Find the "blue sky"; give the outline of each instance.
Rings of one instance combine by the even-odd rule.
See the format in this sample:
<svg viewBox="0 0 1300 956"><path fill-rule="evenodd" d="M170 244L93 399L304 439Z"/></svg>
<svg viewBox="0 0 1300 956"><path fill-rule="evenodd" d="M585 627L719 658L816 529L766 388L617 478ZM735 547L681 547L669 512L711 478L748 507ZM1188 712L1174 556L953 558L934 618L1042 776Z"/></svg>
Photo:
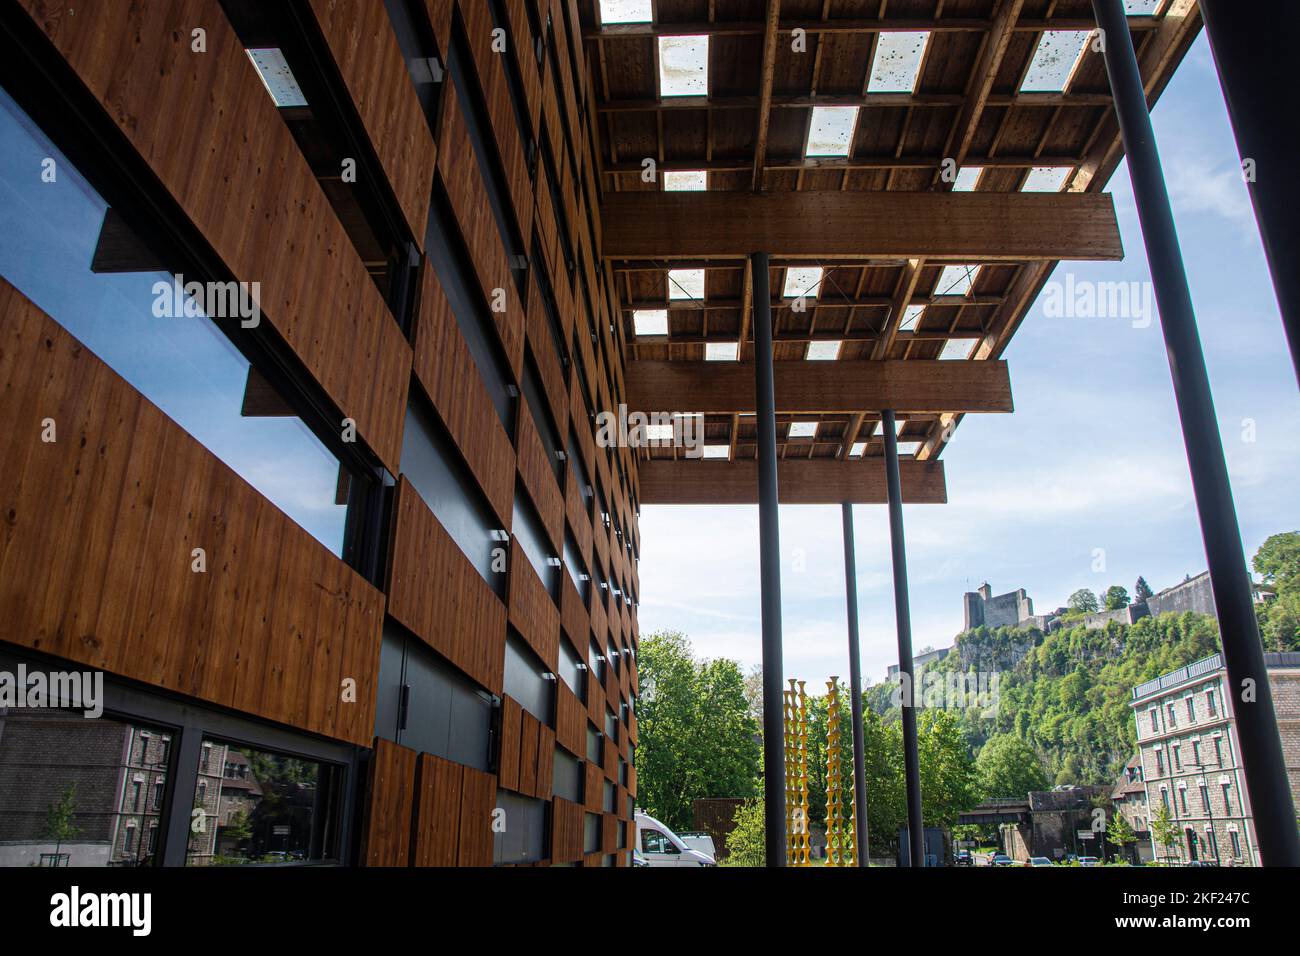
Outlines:
<svg viewBox="0 0 1300 956"><path fill-rule="evenodd" d="M1016 413L966 417L945 452L949 504L905 507L914 647L947 646L962 626L961 594L988 580L996 594L1025 587L1040 612L1062 605L1073 590L1121 584L1131 590L1139 574L1157 591L1206 566L1159 323L1143 328L1118 318L1048 318L1039 299L1003 356L1009 361ZM1208 44L1202 34L1161 98L1153 117L1188 270L1247 556L1271 533L1300 528L1300 498L1293 486L1300 469L1300 397ZM647 506L642 509L641 632L673 627L688 634L700 656L728 656L748 667L760 661L757 509ZM839 506L785 506L780 510L785 674L815 685L848 669L841 525ZM883 505L855 508L863 674L868 682L879 681L896 653L887 517ZM1110 180L1127 257L1121 263L1061 263L1054 280L1145 282L1150 278L1125 165ZM1097 549L1104 551L1104 571L1094 571Z"/></svg>

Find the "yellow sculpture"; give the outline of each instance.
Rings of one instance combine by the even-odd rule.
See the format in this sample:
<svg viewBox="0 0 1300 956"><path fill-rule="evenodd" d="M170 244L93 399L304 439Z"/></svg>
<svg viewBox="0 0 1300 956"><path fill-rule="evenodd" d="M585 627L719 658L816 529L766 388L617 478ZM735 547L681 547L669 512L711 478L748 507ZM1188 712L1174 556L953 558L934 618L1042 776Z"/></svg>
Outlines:
<svg viewBox="0 0 1300 956"><path fill-rule="evenodd" d="M791 866L808 866L811 860L811 844L808 829L807 748L807 700L803 682L789 679L790 689L783 692L785 743L785 773L787 864Z"/></svg>
<svg viewBox="0 0 1300 956"><path fill-rule="evenodd" d="M855 835L855 809L851 803L846 815L841 799L842 787L840 752L840 714L837 677L832 676L828 682L827 763L827 781L826 834L827 866L857 866Z"/></svg>

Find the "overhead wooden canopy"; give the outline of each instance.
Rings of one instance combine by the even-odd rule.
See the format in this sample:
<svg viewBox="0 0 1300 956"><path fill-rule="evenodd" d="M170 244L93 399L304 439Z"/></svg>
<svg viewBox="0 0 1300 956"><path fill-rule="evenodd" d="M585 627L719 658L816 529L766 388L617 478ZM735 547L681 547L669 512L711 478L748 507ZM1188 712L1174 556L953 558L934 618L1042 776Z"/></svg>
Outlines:
<svg viewBox="0 0 1300 956"><path fill-rule="evenodd" d="M642 504L758 504L757 462L753 460L731 462L700 460L657 460L643 461L639 467ZM815 459L778 461L779 502L785 504L884 504L887 500L884 460L878 457L860 460ZM942 461L924 462L903 459L899 463L903 503L947 503L945 474Z"/></svg>
<svg viewBox="0 0 1300 956"><path fill-rule="evenodd" d="M976 365L999 358L1060 259L1114 259L1122 255L1112 203L1101 192L1124 153L1101 54L1085 42L1062 89L1044 89L1024 82L1048 32L1093 30L1092 0L651 0L651 23L602 25L596 0L573 0L582 23L600 133L601 253L615 278L611 315L628 342L628 365L641 360L695 363L719 347L743 363L752 360L753 298L766 294L772 299L774 358L822 375L814 366L955 358ZM1201 28L1197 0L1161 0L1153 14L1128 17L1148 98L1154 104ZM777 428L782 459L846 460L860 443L869 459L881 454L874 405L847 409L848 398L817 414L816 440L803 441ZM664 96L660 80L661 40L707 34L707 85L700 96ZM870 79L881 48L898 31L929 34L911 89L884 93ZM904 453L928 460L939 456L965 412L953 407L936 414L909 414L900 438ZM846 155L821 156L809 148L815 108L826 106L857 107ZM709 442L726 445L732 461L753 460L753 419L721 411L708 417ZM813 266L823 270L814 292L795 309L784 294L793 269ZM703 291L684 301L667 276L673 269L704 269ZM667 335L638 335L635 312L650 309L667 311ZM669 193L668 174L685 170L706 176L704 192ZM740 258L757 250L774 256L770 275L754 276ZM643 462L668 460L672 452L651 448L638 452ZM954 283L952 267L978 265L979 270ZM1061 174L1043 194L1042 176L1048 168ZM956 195L955 169L968 176Z"/></svg>
<svg viewBox="0 0 1300 956"><path fill-rule="evenodd" d="M962 261L1109 260L1123 259L1123 248L1110 195L1077 193L958 193L922 192L847 193L818 191L762 194L694 193L626 193L607 196L601 207L605 257L615 259L684 259L741 258L757 250L792 259L921 258Z"/></svg>
<svg viewBox="0 0 1300 956"><path fill-rule="evenodd" d="M901 413L1012 412L1013 406L1007 363L1001 360L984 362L887 360L854 362L774 362L776 411L787 413L850 413L866 409L877 410L891 409ZM755 411L755 371L751 362L685 362L639 360L627 364L625 383L629 410L720 413L742 413Z"/></svg>

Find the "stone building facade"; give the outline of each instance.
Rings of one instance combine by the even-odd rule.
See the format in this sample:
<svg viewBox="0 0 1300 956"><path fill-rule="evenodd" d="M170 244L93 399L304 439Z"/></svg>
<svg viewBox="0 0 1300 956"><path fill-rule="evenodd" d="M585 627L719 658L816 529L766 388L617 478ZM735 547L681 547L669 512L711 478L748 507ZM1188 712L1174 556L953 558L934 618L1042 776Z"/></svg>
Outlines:
<svg viewBox="0 0 1300 956"><path fill-rule="evenodd" d="M964 627L967 631L980 626L992 628L1021 626L1034 616L1032 599L1028 597L1023 588L1003 594L994 596L989 585L986 581L975 592L967 592L963 595Z"/></svg>
<svg viewBox="0 0 1300 956"><path fill-rule="evenodd" d="M1182 863L1205 861L1227 865L1259 865L1258 845L1240 758L1233 701L1221 655L1215 654L1134 688L1131 704L1134 710L1141 768L1150 818L1166 807L1178 833L1173 846L1162 846L1152 831L1152 851L1156 859ZM1265 654L1293 797L1300 798L1300 654Z"/></svg>

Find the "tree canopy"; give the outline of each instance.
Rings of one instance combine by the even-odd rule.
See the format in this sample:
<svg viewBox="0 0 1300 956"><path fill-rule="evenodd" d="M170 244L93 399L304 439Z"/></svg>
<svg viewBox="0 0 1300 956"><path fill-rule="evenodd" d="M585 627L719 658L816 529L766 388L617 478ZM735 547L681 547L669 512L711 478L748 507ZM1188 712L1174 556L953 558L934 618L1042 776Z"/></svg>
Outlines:
<svg viewBox="0 0 1300 956"><path fill-rule="evenodd" d="M1078 589L1070 595L1067 603L1071 610L1081 613L1092 613L1097 611L1099 606L1096 594L1090 589Z"/></svg>

